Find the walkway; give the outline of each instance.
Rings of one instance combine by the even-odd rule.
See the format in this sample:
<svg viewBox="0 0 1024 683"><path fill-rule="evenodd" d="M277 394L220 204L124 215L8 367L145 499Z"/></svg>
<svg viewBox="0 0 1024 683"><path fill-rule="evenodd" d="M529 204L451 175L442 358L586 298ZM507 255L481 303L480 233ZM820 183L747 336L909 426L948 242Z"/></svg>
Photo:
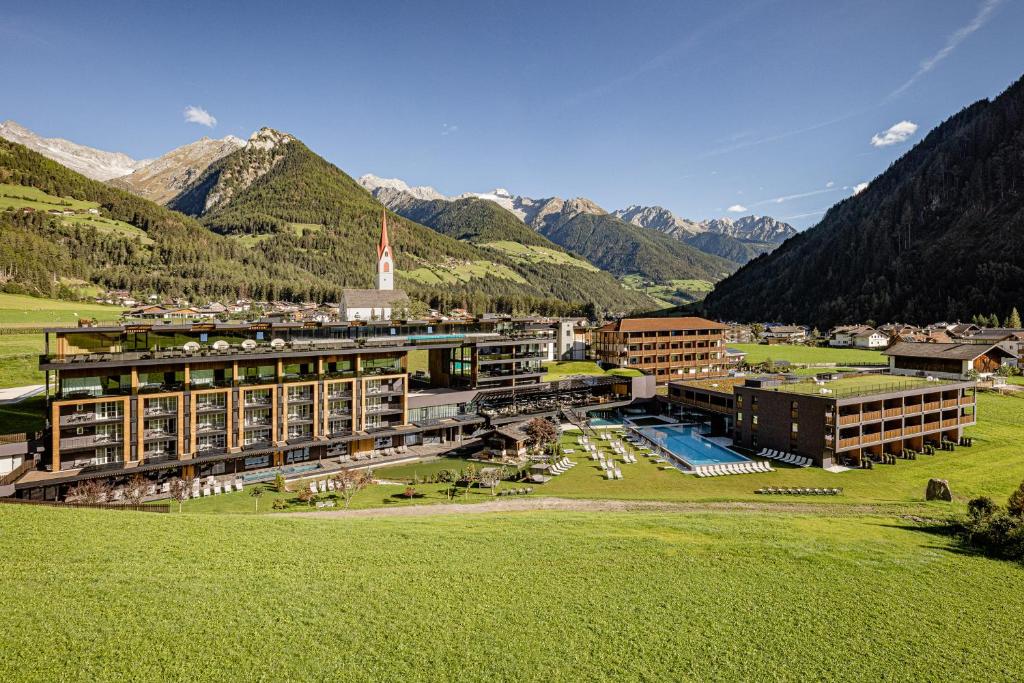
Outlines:
<svg viewBox="0 0 1024 683"><path fill-rule="evenodd" d="M43 393L44 389L44 385L30 385L26 386L0 389L0 404L7 404L18 403L33 396Z"/></svg>
<svg viewBox="0 0 1024 683"><path fill-rule="evenodd" d="M282 513L277 516L324 518L402 517L417 516L543 511L590 512L641 512L696 513L709 512L826 514L832 516L860 516L874 514L895 514L892 510L872 505L850 504L768 503L738 502L684 503L645 501L571 499L545 497L525 497L478 503L447 503L380 508Z"/></svg>

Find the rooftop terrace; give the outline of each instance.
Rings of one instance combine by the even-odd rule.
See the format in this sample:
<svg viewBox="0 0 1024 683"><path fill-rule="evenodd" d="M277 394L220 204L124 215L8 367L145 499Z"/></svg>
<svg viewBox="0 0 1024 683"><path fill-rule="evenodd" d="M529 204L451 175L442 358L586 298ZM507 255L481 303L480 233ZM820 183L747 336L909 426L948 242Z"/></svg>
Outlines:
<svg viewBox="0 0 1024 683"><path fill-rule="evenodd" d="M941 387L962 383L957 380L946 380L930 381L924 378L906 377L895 377L887 375L872 374L845 377L820 384L813 380L785 383L765 388L765 390L804 395L818 395L833 398L846 398L898 392L926 388L940 389Z"/></svg>

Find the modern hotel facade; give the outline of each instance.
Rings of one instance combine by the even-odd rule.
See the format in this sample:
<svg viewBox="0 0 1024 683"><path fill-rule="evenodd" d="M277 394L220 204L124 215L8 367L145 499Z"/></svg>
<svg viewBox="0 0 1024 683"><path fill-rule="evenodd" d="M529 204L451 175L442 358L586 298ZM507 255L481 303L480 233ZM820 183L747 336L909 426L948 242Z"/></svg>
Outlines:
<svg viewBox="0 0 1024 683"><path fill-rule="evenodd" d="M668 317L664 318L627 318L609 324L595 330L592 337L592 357L605 365L636 369L654 376L659 384L684 378L715 377L726 376L730 367L726 354L725 337L729 326L697 317Z"/></svg>
<svg viewBox="0 0 1024 683"><path fill-rule="evenodd" d="M594 406L633 399L635 381L625 378L596 378L591 382L544 383L541 365L559 339L560 320L492 318L461 322L271 323L130 324L125 326L57 329L48 332L40 366L47 374L49 424L41 466L15 483L18 495L58 498L66 486L86 478L143 474L156 478L229 474L329 457L338 459L432 440L456 442L480 429L494 414L522 420L519 410L506 408L531 397L555 402L561 394ZM409 356L423 351L429 372L409 373Z"/></svg>

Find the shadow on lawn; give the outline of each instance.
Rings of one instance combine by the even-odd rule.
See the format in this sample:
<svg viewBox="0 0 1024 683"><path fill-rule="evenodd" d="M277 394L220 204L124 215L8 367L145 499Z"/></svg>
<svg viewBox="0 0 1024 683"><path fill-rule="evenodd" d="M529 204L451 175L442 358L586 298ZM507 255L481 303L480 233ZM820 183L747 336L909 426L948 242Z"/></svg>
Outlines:
<svg viewBox="0 0 1024 683"><path fill-rule="evenodd" d="M925 543L920 547L934 550L939 550L960 556L975 557L990 557L998 559L968 544L965 539L963 525L960 521L953 519L931 519L911 517L906 519L904 524L881 524L882 527L908 531L933 537L938 537L947 539L951 542L946 545L935 543Z"/></svg>

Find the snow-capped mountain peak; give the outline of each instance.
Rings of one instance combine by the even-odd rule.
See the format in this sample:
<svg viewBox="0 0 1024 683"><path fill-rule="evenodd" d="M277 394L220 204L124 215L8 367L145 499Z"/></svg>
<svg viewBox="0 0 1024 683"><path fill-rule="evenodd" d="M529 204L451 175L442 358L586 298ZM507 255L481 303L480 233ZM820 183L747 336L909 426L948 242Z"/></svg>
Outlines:
<svg viewBox="0 0 1024 683"><path fill-rule="evenodd" d="M151 160L136 160L124 153L105 151L78 144L62 138L45 138L11 120L0 123L0 137L25 146L65 166L90 178L101 181L126 175L148 164Z"/></svg>
<svg viewBox="0 0 1024 683"><path fill-rule="evenodd" d="M447 198L431 186L410 186L402 180L397 178L382 178L372 174L365 174L358 179L358 183L373 194L377 195L379 190L385 189L406 194L420 200L443 200Z"/></svg>

